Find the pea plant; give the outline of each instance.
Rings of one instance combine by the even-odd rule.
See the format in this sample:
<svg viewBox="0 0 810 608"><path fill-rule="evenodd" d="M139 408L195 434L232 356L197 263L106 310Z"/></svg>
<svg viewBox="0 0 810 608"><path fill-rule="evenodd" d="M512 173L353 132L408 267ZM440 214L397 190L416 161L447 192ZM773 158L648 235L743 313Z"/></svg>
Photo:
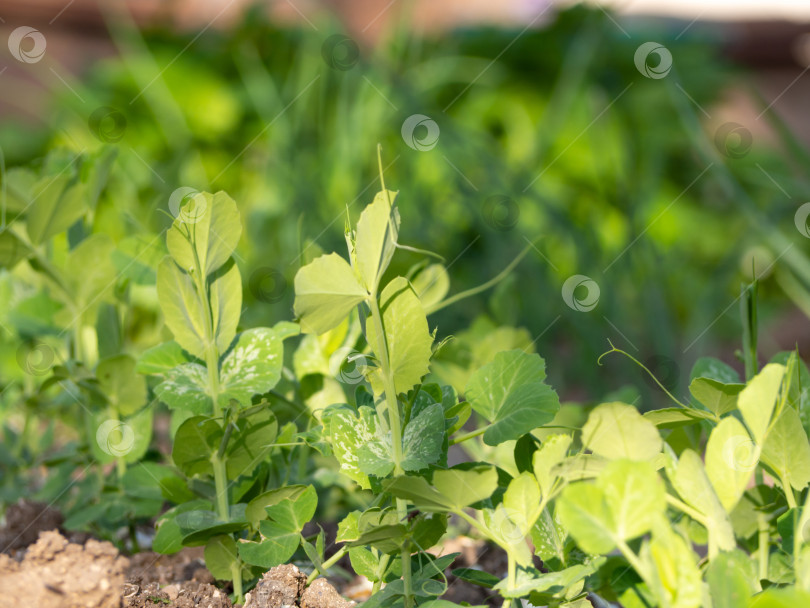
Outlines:
<svg viewBox="0 0 810 608"><path fill-rule="evenodd" d="M267 568L286 562L306 539L301 536L302 527L315 513L318 497L313 486L287 485L272 473L273 457L297 442L297 428L292 420L281 427L267 397L283 375L283 340L298 333L298 326L289 322L237 332L241 309L241 277L233 255L241 234L241 217L234 201L223 192L196 194L182 207L167 234L168 253L157 269L157 288L165 323L175 339L148 350L137 363L140 371L160 378L153 391L172 411L173 444L171 460L184 477L179 481L169 472L160 472L163 495L177 505L160 517L153 547L158 552L173 553L185 546L205 546L206 565L216 578L232 581L235 598L242 602L245 581L251 582Z"/></svg>
<svg viewBox="0 0 810 608"><path fill-rule="evenodd" d="M340 524L337 540L344 544L331 560L348 553L355 570L372 580L375 593L367 603L368 607L401 605L408 608L439 598L448 587L444 572L457 554L436 557L427 551L444 535L450 514L459 516L506 551L510 563L507 578L499 585L508 601L516 597L518 565L532 568L531 555L524 539L558 488L550 472L543 473L544 500L540 500L540 485L529 471L514 479L489 464L473 463L448 467L449 445L479 438L491 446L519 439L534 446L530 432L552 420L560 405L555 391L545 383L545 364L538 355L515 350L499 354L471 377L462 401L452 387L429 382L431 360L437 348L427 315L468 294L445 298L446 289L431 289L444 268L433 268L430 280L397 276L386 279L386 272L397 250L421 253L400 243L400 216L397 204L398 193L386 189L381 171L382 189L360 215L355 228L346 230L349 261L335 253L324 254L299 270L295 278L295 311L304 333L324 336L356 315L367 346L353 360L366 382L358 385L350 403L331 404L320 412L320 432L329 444L343 474L374 496L366 509L353 511ZM462 433L462 428L473 412L487 422L478 429ZM567 446L564 436L545 452L565 454ZM474 519L467 510L476 506L480 517ZM590 569L581 568L581 579Z"/></svg>

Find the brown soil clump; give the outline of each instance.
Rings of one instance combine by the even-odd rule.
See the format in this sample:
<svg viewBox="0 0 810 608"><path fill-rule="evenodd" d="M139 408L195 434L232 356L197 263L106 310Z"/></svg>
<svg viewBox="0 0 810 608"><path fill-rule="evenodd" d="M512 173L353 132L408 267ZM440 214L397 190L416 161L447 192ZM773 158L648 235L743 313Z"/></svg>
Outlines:
<svg viewBox="0 0 810 608"><path fill-rule="evenodd" d="M253 590L247 594L244 608L271 608L292 607L297 605L298 599L304 591L307 577L294 565L289 564L277 566L266 572Z"/></svg>
<svg viewBox="0 0 810 608"><path fill-rule="evenodd" d="M300 598L300 608L350 608L355 605L354 602L344 599L326 579L322 578L318 578L308 587L304 591Z"/></svg>
<svg viewBox="0 0 810 608"><path fill-rule="evenodd" d="M5 555L0 556L0 608L16 608L20 606L35 606L39 608L119 608L121 603L121 592L128 560L120 555L111 543L91 540L84 546L71 543L56 530L42 533L38 541L29 547L20 563Z"/></svg>
<svg viewBox="0 0 810 608"><path fill-rule="evenodd" d="M5 514L6 525L0 530L0 552L6 553L26 547L36 541L40 532L50 530L59 529L63 522L63 518L60 512L43 503L22 499L7 508Z"/></svg>

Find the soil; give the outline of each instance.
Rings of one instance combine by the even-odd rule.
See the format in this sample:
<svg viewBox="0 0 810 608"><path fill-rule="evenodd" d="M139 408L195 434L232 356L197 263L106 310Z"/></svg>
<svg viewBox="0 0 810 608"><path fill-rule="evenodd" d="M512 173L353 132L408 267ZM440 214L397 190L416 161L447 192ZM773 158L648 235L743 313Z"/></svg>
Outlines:
<svg viewBox="0 0 810 608"><path fill-rule="evenodd" d="M109 542L100 542L82 534L62 535L58 529L62 521L61 515L46 505L24 500L6 510L6 525L0 529L0 548L9 554L0 554L0 608L31 606L44 608L233 608L226 591L215 586L213 579L205 567L202 548L187 548L174 555L162 555L146 551L126 558ZM327 579L318 578L307 588L305 574L294 565L288 564L271 569L246 596L245 608L350 608L356 604L343 596L362 602L370 595L371 586L365 578L357 577L349 583L335 581L343 597ZM462 537L444 541L443 553L457 552L461 554L446 573L449 586L444 599L459 603L499 605L500 601L496 593L455 578L450 571L459 567L479 568L500 575L505 575L506 562L501 553L482 542Z"/></svg>
<svg viewBox="0 0 810 608"><path fill-rule="evenodd" d="M20 606L35 606L39 608L119 608L121 603L121 590L124 584L124 575L128 562L111 543L89 540L84 546L70 542L57 531L41 532L38 541L26 549L22 561L17 561L6 554L0 554L0 608L16 608Z"/></svg>

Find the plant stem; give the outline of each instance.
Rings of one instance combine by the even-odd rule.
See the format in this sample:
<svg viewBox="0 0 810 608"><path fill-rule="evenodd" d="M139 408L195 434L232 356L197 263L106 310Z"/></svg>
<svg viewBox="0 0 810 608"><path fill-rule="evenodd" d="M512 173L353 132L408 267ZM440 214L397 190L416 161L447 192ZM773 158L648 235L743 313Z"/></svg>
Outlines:
<svg viewBox="0 0 810 608"><path fill-rule="evenodd" d="M490 427L486 426L470 432L463 435L458 436L450 440L449 445L455 445L484 434L484 432Z"/></svg>
<svg viewBox="0 0 810 608"><path fill-rule="evenodd" d="M758 529L758 540L759 546L758 550L759 564L759 569L758 580L768 579L769 539L768 523L764 514L760 513L757 515Z"/></svg>
<svg viewBox="0 0 810 608"><path fill-rule="evenodd" d="M390 559L390 554L384 554L380 559L379 563L378 576L377 581L374 582L372 588L372 595L377 592L380 588L382 584L382 580L389 563Z"/></svg>
<svg viewBox="0 0 810 608"><path fill-rule="evenodd" d="M516 564L511 552L507 551L508 564L507 583L507 592L511 592L515 585L516 579ZM512 602L511 598L505 598L501 608L510 608Z"/></svg>
<svg viewBox="0 0 810 608"><path fill-rule="evenodd" d="M641 578L649 585L649 578L647 575L646 569L638 557L623 540L617 540L617 547L625 558Z"/></svg>
<svg viewBox="0 0 810 608"><path fill-rule="evenodd" d="M224 522L229 521L229 506L227 492L227 478L225 461L221 458L218 453L214 453L211 458L214 474L217 508L219 518Z"/></svg>
<svg viewBox="0 0 810 608"><path fill-rule="evenodd" d="M377 334L377 354L380 361L386 402L391 433L392 449L392 457L394 464L394 475L402 475L404 472L401 465L402 457L402 434L399 407L393 374L390 363L383 323L377 297L377 284L369 299L371 315ZM403 544L401 552L402 576L404 588L404 608L411 608L413 604L413 596L411 586L411 554L407 545ZM396 498L396 507L399 520L404 521L407 516L407 504L405 500Z"/></svg>
<svg viewBox="0 0 810 608"><path fill-rule="evenodd" d="M233 583L234 592L236 603L244 603L241 573L241 561L238 559L230 563L231 576Z"/></svg>
<svg viewBox="0 0 810 608"><path fill-rule="evenodd" d="M780 482L782 486L789 508L793 509L797 508L797 504L793 492L793 490L786 474L780 477Z"/></svg>
<svg viewBox="0 0 810 608"><path fill-rule="evenodd" d="M699 523L708 529L708 522L706 517L679 499L669 494L666 494L666 499L668 503Z"/></svg>
<svg viewBox="0 0 810 608"><path fill-rule="evenodd" d="M339 561L348 551L348 547L344 545L331 557L323 562L320 568L317 568L308 576L307 581L308 586L316 579L319 574L326 576L327 570Z"/></svg>

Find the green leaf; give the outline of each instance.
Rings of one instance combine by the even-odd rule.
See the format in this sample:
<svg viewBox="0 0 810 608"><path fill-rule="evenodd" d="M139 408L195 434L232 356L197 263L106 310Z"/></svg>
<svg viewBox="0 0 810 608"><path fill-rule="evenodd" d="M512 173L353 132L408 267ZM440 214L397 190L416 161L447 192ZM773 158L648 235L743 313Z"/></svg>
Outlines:
<svg viewBox="0 0 810 608"><path fill-rule="evenodd" d="M688 449L680 455L675 473L669 479L684 502L692 507L705 516L707 521L707 529L711 539L710 543L724 551L732 550L736 545L732 524L704 469L703 463L697 453Z"/></svg>
<svg viewBox="0 0 810 608"><path fill-rule="evenodd" d="M798 412L790 407L785 407L768 434L761 452L762 461L776 471L781 479L798 491L802 491L810 482L810 444L801 423ZM790 491L789 487L782 489L786 492Z"/></svg>
<svg viewBox="0 0 810 608"><path fill-rule="evenodd" d="M337 254L333 253L316 258L297 272L294 280L295 292L294 311L300 322L301 330L306 333L322 334L340 324L355 306L366 300L368 293L361 285L350 265Z"/></svg>
<svg viewBox="0 0 810 608"><path fill-rule="evenodd" d="M432 264L421 270L411 281L413 287L424 309L427 310L442 301L449 291L450 281L447 271L443 265L439 264Z"/></svg>
<svg viewBox="0 0 810 608"><path fill-rule="evenodd" d="M541 491L536 479L531 473L522 473L511 481L507 487L503 497L503 504L511 521L515 523L522 536L527 535L534 524L539 514L538 509L541 499Z"/></svg>
<svg viewBox="0 0 810 608"><path fill-rule="evenodd" d="M451 498L433 488L427 481L420 477L399 476L383 482L383 489L396 497L408 500L421 510L428 512L442 512L455 509L460 502L466 502L467 497L458 495ZM436 470L435 474L441 472Z"/></svg>
<svg viewBox="0 0 810 608"><path fill-rule="evenodd" d="M96 374L100 387L104 392L110 405L122 416L130 416L146 404L147 390L145 379L141 376L137 375L135 371L135 360L127 355L118 355L100 361L96 369Z"/></svg>
<svg viewBox="0 0 810 608"><path fill-rule="evenodd" d="M282 338L271 328L255 328L243 332L238 335L234 344L222 361L220 372L221 393L219 399L221 405L226 406L232 398L245 406L250 405L252 396L269 392L280 381L283 364L283 349Z"/></svg>
<svg viewBox="0 0 810 608"><path fill-rule="evenodd" d="M266 459L271 450L278 431L278 424L275 416L269 408L269 404L265 404L264 408L247 417L240 418L237 422L239 429L233 433L228 444L226 454L226 468L228 479L233 480L242 475L250 475L259 464Z"/></svg>
<svg viewBox="0 0 810 608"><path fill-rule="evenodd" d="M590 414L582 432L582 444L595 454L611 459L624 459L644 461L652 460L662 449L662 440L654 424L643 417L633 406L617 402L598 405Z"/></svg>
<svg viewBox="0 0 810 608"><path fill-rule="evenodd" d="M299 496L307 489L307 486L301 485L294 485L290 486L285 486L264 492L250 501L246 507L245 516L254 528L258 526L258 523L268 517L266 507L275 505L285 499L295 500Z"/></svg>
<svg viewBox="0 0 810 608"><path fill-rule="evenodd" d="M682 537L667 527L662 526L654 532L651 542L643 544L640 554L641 560L652 566L650 587L659 601L658 605L674 608L701 608L703 597L701 575L696 562L697 558Z"/></svg>
<svg viewBox="0 0 810 608"><path fill-rule="evenodd" d="M62 278L68 287L72 298L66 301L69 307L61 312L68 314L63 319L65 325L73 326L78 322L94 326L96 319L96 312L101 302L112 300L116 277L115 269L110 257L115 245L107 234L95 234L86 238L65 257L62 269Z"/></svg>
<svg viewBox="0 0 810 608"><path fill-rule="evenodd" d="M562 564L565 560L565 545L568 535L567 531L562 525L558 517L553 517L547 507L535 523L530 533L535 552L538 557L545 562L553 559L558 559Z"/></svg>
<svg viewBox="0 0 810 608"><path fill-rule="evenodd" d="M25 259L31 254L31 249L15 234L5 227L0 233L0 268L12 269L16 264Z"/></svg>
<svg viewBox="0 0 810 608"><path fill-rule="evenodd" d="M441 404L436 403L423 410L407 424L404 430L402 446L403 452L402 468L406 471L417 471L437 462L441 455L445 433L444 412Z"/></svg>
<svg viewBox="0 0 810 608"><path fill-rule="evenodd" d="M68 185L74 177L68 171L54 177L44 177L34 186L32 203L26 212L27 220L27 231L32 244L39 245L55 235L66 230L84 214L87 209L83 186L76 184L72 186Z"/></svg>
<svg viewBox="0 0 810 608"><path fill-rule="evenodd" d="M488 465L478 465L471 468L452 468L444 470L437 470L433 472L432 482L435 489L442 497L441 502L453 509L458 510L486 499L494 493L498 485L498 476L495 468Z"/></svg>
<svg viewBox="0 0 810 608"><path fill-rule="evenodd" d="M167 234L167 244L169 252L179 266L188 272L195 271L197 260L205 276L217 270L228 260L235 249L242 232L241 219L236 203L223 191L212 194L205 192L197 193L184 205Z"/></svg>
<svg viewBox="0 0 810 608"><path fill-rule="evenodd" d="M717 416L721 416L736 409L738 396L745 386L744 384L725 384L709 378L701 377L693 379L689 387L690 392L695 399L701 403Z"/></svg>
<svg viewBox="0 0 810 608"><path fill-rule="evenodd" d="M756 591L755 583L758 579L755 566L751 559L743 552L736 550L721 553L710 562L706 572L706 581L708 582L712 599L712 608L747 608L750 599Z"/></svg>
<svg viewBox="0 0 810 608"><path fill-rule="evenodd" d="M352 567L356 574L366 577L369 581L374 582L378 581L377 571L379 567L379 561L371 551L364 547L352 547L349 551L349 556Z"/></svg>
<svg viewBox="0 0 810 608"><path fill-rule="evenodd" d="M630 540L648 532L652 527L654 522L665 512L666 506L664 486L652 465L647 462L634 462L626 460L610 462L597 480L597 484L602 490L615 526L615 537L621 540Z"/></svg>
<svg viewBox="0 0 810 608"><path fill-rule="evenodd" d="M760 449L754 443L745 428L736 418L726 416L710 434L705 450L705 470L724 508L730 513L741 497L759 461Z"/></svg>
<svg viewBox="0 0 810 608"><path fill-rule="evenodd" d="M429 365L432 352L431 348L433 340L428 327L427 319L418 298L405 278L397 277L387 284L380 297L380 308L390 367L393 373L396 394L405 393L421 382L422 378L429 372ZM373 351L377 352L379 348L377 329L374 323L368 322L366 326L367 340ZM382 382L377 378L378 373L371 375L376 394L382 393Z"/></svg>
<svg viewBox="0 0 810 608"><path fill-rule="evenodd" d="M553 471L555 467L565 459L568 450L573 440L572 435L556 434L547 437L544 441L540 449L536 451L533 457L533 470L544 498L548 498L554 483L558 477Z"/></svg>
<svg viewBox="0 0 810 608"><path fill-rule="evenodd" d="M373 444L378 445L379 439L376 435L376 412L370 407L362 406L359 418L348 408L337 409L331 413L328 423L332 447L336 458L340 464L340 470L364 488L369 490L370 486L367 473L361 468L360 459L361 447ZM391 459L387 456L386 461Z"/></svg>
<svg viewBox="0 0 810 608"><path fill-rule="evenodd" d="M603 492L599 487L590 483L576 483L566 487L562 493L557 504L557 513L561 523L575 539L580 548L588 553L595 554L608 554L616 547L612 531L615 526Z"/></svg>
<svg viewBox="0 0 810 608"><path fill-rule="evenodd" d="M208 322L205 315L202 302L190 277L178 267L170 257L166 256L158 266L157 277L157 287L159 299L165 322L178 344L192 355L200 359L205 359L207 344L205 328Z"/></svg>
<svg viewBox="0 0 810 608"><path fill-rule="evenodd" d="M159 517L156 524L157 531L152 544L152 551L163 554L173 554L183 549L182 540L187 531L182 525L182 520L178 521L178 516L184 513L199 512L212 512L213 506L210 502L199 499L187 502L171 509Z"/></svg>
<svg viewBox="0 0 810 608"><path fill-rule="evenodd" d="M197 414L213 414L212 400L208 392L208 371L204 366L197 363L183 363L167 373L164 381L155 387L155 393L161 401L167 404L170 408L182 410Z"/></svg>
<svg viewBox="0 0 810 608"><path fill-rule="evenodd" d="M146 350L139 358L135 369L138 373L162 375L167 373L178 366L191 361L188 354L182 349L178 343L172 340L163 343Z"/></svg>
<svg viewBox="0 0 810 608"><path fill-rule="evenodd" d="M215 341L219 353L224 353L232 343L235 336L241 313L242 299L242 293L241 276L237 266L232 259L209 277L209 289Z"/></svg>
<svg viewBox="0 0 810 608"><path fill-rule="evenodd" d="M784 365L776 364L768 364L754 377L740 393L738 399L738 407L742 414L743 418L757 445L762 446L769 426L785 371Z"/></svg>
<svg viewBox="0 0 810 608"><path fill-rule="evenodd" d="M500 582L501 579L482 570L471 568L458 568L453 570L452 569L452 574L458 578L467 582L486 588L490 589Z"/></svg>
<svg viewBox="0 0 810 608"><path fill-rule="evenodd" d="M357 223L355 245L355 262L358 274L367 291L371 292L377 284L378 278L382 276L389 264L394 252L398 236L400 221L399 213L394 203L398 192L386 190L376 194L373 202L364 209Z"/></svg>
<svg viewBox="0 0 810 608"><path fill-rule="evenodd" d="M649 531L657 519L662 516L666 508L664 487L651 464L644 462L635 462L619 459L608 464L595 483L579 483L568 486L562 493L557 507L559 519L584 551L591 553L610 553L618 541L629 541Z"/></svg>
<svg viewBox="0 0 810 608"><path fill-rule="evenodd" d="M693 365L690 375L691 380L702 377L708 378L724 384L740 384L740 379L739 374L731 367L725 363L715 358L709 357L701 357Z"/></svg>
<svg viewBox="0 0 810 608"><path fill-rule="evenodd" d="M215 420L202 416L195 416L182 423L175 434L172 455L173 462L185 474L190 477L196 475L212 475L213 471L210 459L211 455L219 448L219 444L222 437L222 428Z"/></svg>
<svg viewBox="0 0 810 608"><path fill-rule="evenodd" d="M691 424L704 419L714 420L714 416L708 412L696 409L689 409L678 407L672 407L670 408L663 408L646 412L643 415L644 419L653 423L656 427L668 429L675 428Z"/></svg>
<svg viewBox="0 0 810 608"><path fill-rule="evenodd" d="M810 593L796 588L770 588L755 596L748 605L748 608L796 608L800 606L806 606L810 605Z"/></svg>
<svg viewBox="0 0 810 608"><path fill-rule="evenodd" d="M266 508L269 519L260 521L259 529L263 539L259 542L240 542L238 549L240 557L247 563L265 568L270 568L288 561L300 544L302 527L313 517L317 506L317 496L314 487L310 486L294 498L285 498Z"/></svg>
<svg viewBox="0 0 810 608"><path fill-rule="evenodd" d="M544 383L545 373L545 363L537 354L529 354L519 349L498 353L492 362L474 372L466 388L465 394L473 409L493 424L484 433L484 442L489 445L497 445L511 439L516 439L552 420L559 408L559 400L554 390Z"/></svg>
<svg viewBox="0 0 810 608"><path fill-rule="evenodd" d="M230 567L234 564L238 564L238 560L236 544L233 538L229 535L221 535L210 538L207 542L204 551L204 558L206 567L214 578L220 580L231 580L233 575Z"/></svg>

